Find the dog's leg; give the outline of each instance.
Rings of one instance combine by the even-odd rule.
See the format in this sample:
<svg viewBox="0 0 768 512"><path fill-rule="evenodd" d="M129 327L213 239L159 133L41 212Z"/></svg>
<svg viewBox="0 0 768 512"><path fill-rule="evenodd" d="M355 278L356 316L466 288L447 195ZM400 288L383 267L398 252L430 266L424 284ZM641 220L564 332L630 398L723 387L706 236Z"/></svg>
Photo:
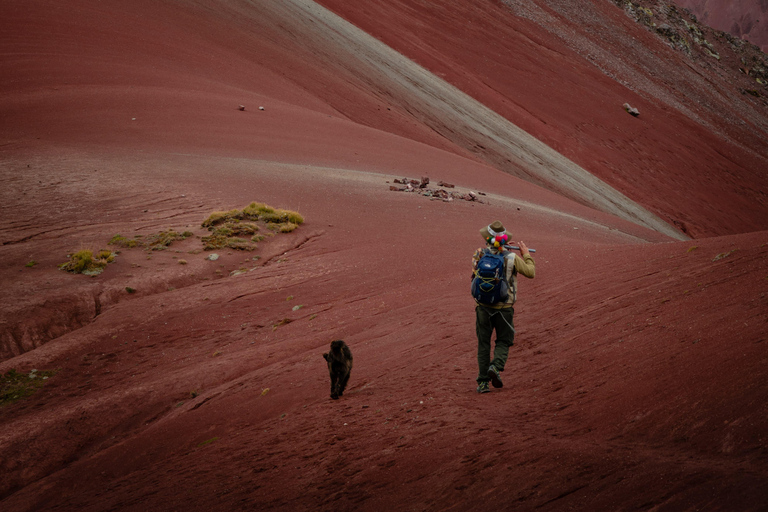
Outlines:
<svg viewBox="0 0 768 512"><path fill-rule="evenodd" d="M350 372L348 372L340 379L339 386L339 396L343 396L342 395L345 389L350 376Z"/></svg>
<svg viewBox="0 0 768 512"><path fill-rule="evenodd" d="M330 395L332 399L338 399L339 395L338 391L339 381L338 376L335 372L331 374L331 386Z"/></svg>

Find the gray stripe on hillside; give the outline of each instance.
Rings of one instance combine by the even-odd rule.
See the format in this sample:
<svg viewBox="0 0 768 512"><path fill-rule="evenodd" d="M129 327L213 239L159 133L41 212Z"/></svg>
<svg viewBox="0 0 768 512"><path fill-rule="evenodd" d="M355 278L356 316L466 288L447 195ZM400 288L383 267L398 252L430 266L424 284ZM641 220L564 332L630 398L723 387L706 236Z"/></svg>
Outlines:
<svg viewBox="0 0 768 512"><path fill-rule="evenodd" d="M323 7L310 0L284 0L280 2L267 2L268 8L290 23L288 30L295 29L318 56L340 66L357 79L367 84L387 102L399 106L440 134L460 146L474 152L480 149L482 157L495 167L598 209L680 240L689 239L686 235L545 144L458 89Z"/></svg>

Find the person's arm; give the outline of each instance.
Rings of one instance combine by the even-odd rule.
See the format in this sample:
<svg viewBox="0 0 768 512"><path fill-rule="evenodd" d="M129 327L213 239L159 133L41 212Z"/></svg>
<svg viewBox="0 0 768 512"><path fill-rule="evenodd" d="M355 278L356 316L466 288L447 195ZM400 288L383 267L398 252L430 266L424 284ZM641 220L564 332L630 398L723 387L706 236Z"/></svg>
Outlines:
<svg viewBox="0 0 768 512"><path fill-rule="evenodd" d="M522 257L515 257L515 267L519 273L529 278L535 278L535 263L527 247L521 240L518 243Z"/></svg>

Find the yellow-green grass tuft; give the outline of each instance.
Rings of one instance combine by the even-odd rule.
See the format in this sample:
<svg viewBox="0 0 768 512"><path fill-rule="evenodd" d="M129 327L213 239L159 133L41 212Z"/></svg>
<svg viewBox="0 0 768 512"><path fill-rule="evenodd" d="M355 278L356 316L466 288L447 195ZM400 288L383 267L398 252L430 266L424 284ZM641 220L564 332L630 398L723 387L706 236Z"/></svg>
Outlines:
<svg viewBox="0 0 768 512"><path fill-rule="evenodd" d="M304 218L297 212L290 210L277 209L263 203L253 202L241 210L231 210L227 212L214 212L204 221L202 225L209 228L215 225L227 222L245 220L255 221L260 220L267 223L275 223L292 222L296 224L303 224Z"/></svg>
<svg viewBox="0 0 768 512"><path fill-rule="evenodd" d="M304 221L304 217L297 212L290 210L282 210L286 216L286 220L297 225L301 225Z"/></svg>
<svg viewBox="0 0 768 512"><path fill-rule="evenodd" d="M99 250L95 257L96 260L101 260L105 261L109 263L113 262L115 258L115 253L112 252L108 250Z"/></svg>
<svg viewBox="0 0 768 512"><path fill-rule="evenodd" d="M179 233L173 230L169 230L167 231L162 231L158 233L150 235L145 238L145 243L153 250L163 250L169 246L175 241L183 240L192 235L192 233L187 231L183 233Z"/></svg>
<svg viewBox="0 0 768 512"><path fill-rule="evenodd" d="M258 220L262 215L267 214L273 213L275 209L263 203L252 202L247 206L243 210L244 215L253 220Z"/></svg>
<svg viewBox="0 0 768 512"><path fill-rule="evenodd" d="M85 270L91 268L96 265L93 255L91 250L84 249L72 254L69 261L59 266L59 268L72 273L81 273Z"/></svg>
<svg viewBox="0 0 768 512"><path fill-rule="evenodd" d="M285 222L277 225L277 230L282 233L288 233L294 231L297 227L298 229L298 224L291 222Z"/></svg>
<svg viewBox="0 0 768 512"><path fill-rule="evenodd" d="M223 235L217 234L213 234L208 236L202 237L201 241L203 242L204 246L204 250L208 251L213 250L220 249L226 247L228 237Z"/></svg>
<svg viewBox="0 0 768 512"><path fill-rule="evenodd" d="M83 249L71 255L69 261L59 265L59 268L71 273L80 273L88 275L97 275L101 273L106 265L114 261L115 254L107 250L101 250L94 256L93 251L87 249Z"/></svg>
<svg viewBox="0 0 768 512"><path fill-rule="evenodd" d="M244 216L243 211L234 209L236 210L225 211L221 211L213 212L202 224L203 227L210 227L225 221L235 219L242 219Z"/></svg>
<svg viewBox="0 0 768 512"><path fill-rule="evenodd" d="M119 234L116 234L108 243L108 245L114 245L125 248L133 248L139 245L140 241L135 238L130 239Z"/></svg>
<svg viewBox="0 0 768 512"><path fill-rule="evenodd" d="M264 235L256 234L263 226L273 232L288 233L294 230L304 222L304 218L296 211L277 209L263 203L253 202L241 210L218 211L213 213L202 223L202 227L207 227L211 234L202 238L205 250L212 250L224 248L243 250L255 250L255 243L264 240ZM244 238L250 236L250 241Z"/></svg>

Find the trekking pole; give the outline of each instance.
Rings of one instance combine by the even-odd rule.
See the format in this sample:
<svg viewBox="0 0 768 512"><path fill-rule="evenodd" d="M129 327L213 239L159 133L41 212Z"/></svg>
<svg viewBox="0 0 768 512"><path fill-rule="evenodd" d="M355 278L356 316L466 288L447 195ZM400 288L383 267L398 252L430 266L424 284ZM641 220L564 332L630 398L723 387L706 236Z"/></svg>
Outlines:
<svg viewBox="0 0 768 512"><path fill-rule="evenodd" d="M506 245L503 247L510 250L520 250L520 247L518 246ZM537 251L534 249L528 248L529 252L534 253Z"/></svg>

